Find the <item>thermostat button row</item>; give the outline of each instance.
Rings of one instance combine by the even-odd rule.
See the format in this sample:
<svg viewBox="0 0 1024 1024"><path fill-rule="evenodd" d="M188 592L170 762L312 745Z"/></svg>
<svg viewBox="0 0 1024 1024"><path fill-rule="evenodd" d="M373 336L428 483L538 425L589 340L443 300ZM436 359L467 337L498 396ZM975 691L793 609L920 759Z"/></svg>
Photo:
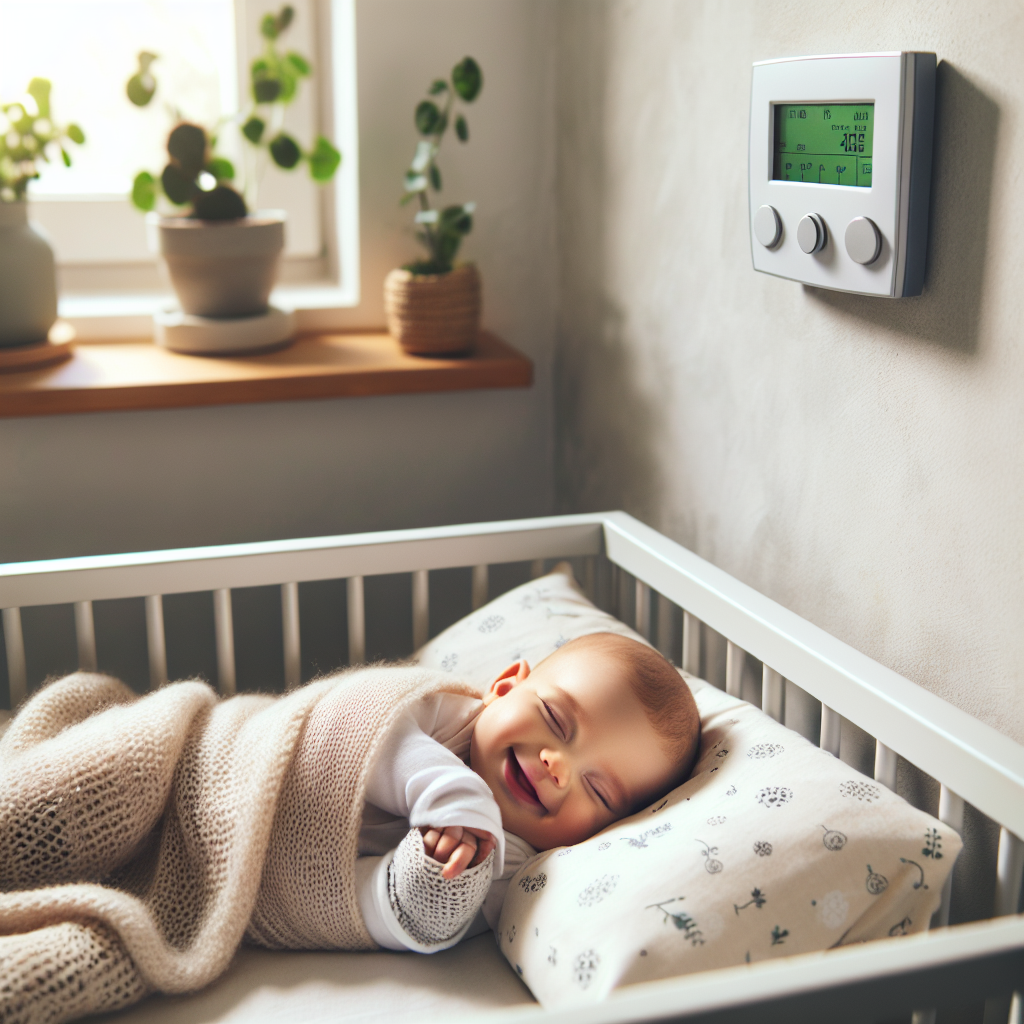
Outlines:
<svg viewBox="0 0 1024 1024"><path fill-rule="evenodd" d="M753 225L754 235L763 246L770 249L776 246L781 238L782 230L782 224L778 212L771 205L762 205L755 214Z"/></svg>
<svg viewBox="0 0 1024 1024"><path fill-rule="evenodd" d="M848 225L845 234L845 246L850 257L856 262L863 265L868 265L874 262L880 254L882 241L881 234L875 223L868 218L862 216L854 218Z"/></svg>
<svg viewBox="0 0 1024 1024"><path fill-rule="evenodd" d="M828 237L825 223L821 216L815 213L811 213L804 216L800 221L797 228L797 237L798 245L805 254L813 254L824 248Z"/></svg>

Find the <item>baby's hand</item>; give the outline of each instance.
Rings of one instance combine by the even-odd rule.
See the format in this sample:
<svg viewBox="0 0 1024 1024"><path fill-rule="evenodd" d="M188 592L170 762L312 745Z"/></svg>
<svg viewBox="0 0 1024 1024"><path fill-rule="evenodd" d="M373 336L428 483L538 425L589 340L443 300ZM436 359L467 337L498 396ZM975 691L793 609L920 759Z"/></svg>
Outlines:
<svg viewBox="0 0 1024 1024"><path fill-rule="evenodd" d="M446 879L453 879L468 867L474 867L482 863L496 846L496 840L491 834L483 830L468 827L450 826L443 829L428 827L421 828L425 850L428 856L445 865L441 875Z"/></svg>

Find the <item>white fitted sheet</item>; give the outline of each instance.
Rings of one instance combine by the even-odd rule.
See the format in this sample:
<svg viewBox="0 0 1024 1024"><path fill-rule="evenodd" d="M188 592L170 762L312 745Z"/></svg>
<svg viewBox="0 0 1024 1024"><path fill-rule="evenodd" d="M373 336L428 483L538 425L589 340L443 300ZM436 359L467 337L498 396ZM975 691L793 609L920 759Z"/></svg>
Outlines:
<svg viewBox="0 0 1024 1024"><path fill-rule="evenodd" d="M489 932L434 955L390 952L362 953L275 952L243 946L228 971L205 990L189 996L153 996L122 1012L90 1019L118 1024L318 1024L322 1022L422 1022L434 1020L478 1020L489 1011L534 1005L539 1017L541 1009L496 948L493 934Z"/></svg>

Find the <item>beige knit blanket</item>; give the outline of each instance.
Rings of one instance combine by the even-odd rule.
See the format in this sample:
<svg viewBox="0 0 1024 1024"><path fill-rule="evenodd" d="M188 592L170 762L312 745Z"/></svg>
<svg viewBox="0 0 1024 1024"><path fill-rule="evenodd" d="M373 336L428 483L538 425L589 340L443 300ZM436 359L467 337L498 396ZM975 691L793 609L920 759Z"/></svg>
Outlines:
<svg viewBox="0 0 1024 1024"><path fill-rule="evenodd" d="M21 709L0 741L0 1023L65 1021L126 1006L153 991L180 993L202 988L225 970L244 937L275 948L374 949L358 910L354 869L368 766L397 715L413 700L440 691L479 696L473 688L416 667L376 666L318 680L285 696L243 695L221 701L205 682L177 682L140 698L113 677L79 672L43 688Z"/></svg>

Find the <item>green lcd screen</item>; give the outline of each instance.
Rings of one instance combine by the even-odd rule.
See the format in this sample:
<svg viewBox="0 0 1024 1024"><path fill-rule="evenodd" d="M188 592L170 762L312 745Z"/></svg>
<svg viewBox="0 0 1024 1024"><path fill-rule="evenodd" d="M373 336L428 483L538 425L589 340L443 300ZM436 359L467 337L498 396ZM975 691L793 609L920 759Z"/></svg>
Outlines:
<svg viewBox="0 0 1024 1024"><path fill-rule="evenodd" d="M873 103L853 104L780 104L774 104L774 131L773 180L818 183L869 188L872 182Z"/></svg>

